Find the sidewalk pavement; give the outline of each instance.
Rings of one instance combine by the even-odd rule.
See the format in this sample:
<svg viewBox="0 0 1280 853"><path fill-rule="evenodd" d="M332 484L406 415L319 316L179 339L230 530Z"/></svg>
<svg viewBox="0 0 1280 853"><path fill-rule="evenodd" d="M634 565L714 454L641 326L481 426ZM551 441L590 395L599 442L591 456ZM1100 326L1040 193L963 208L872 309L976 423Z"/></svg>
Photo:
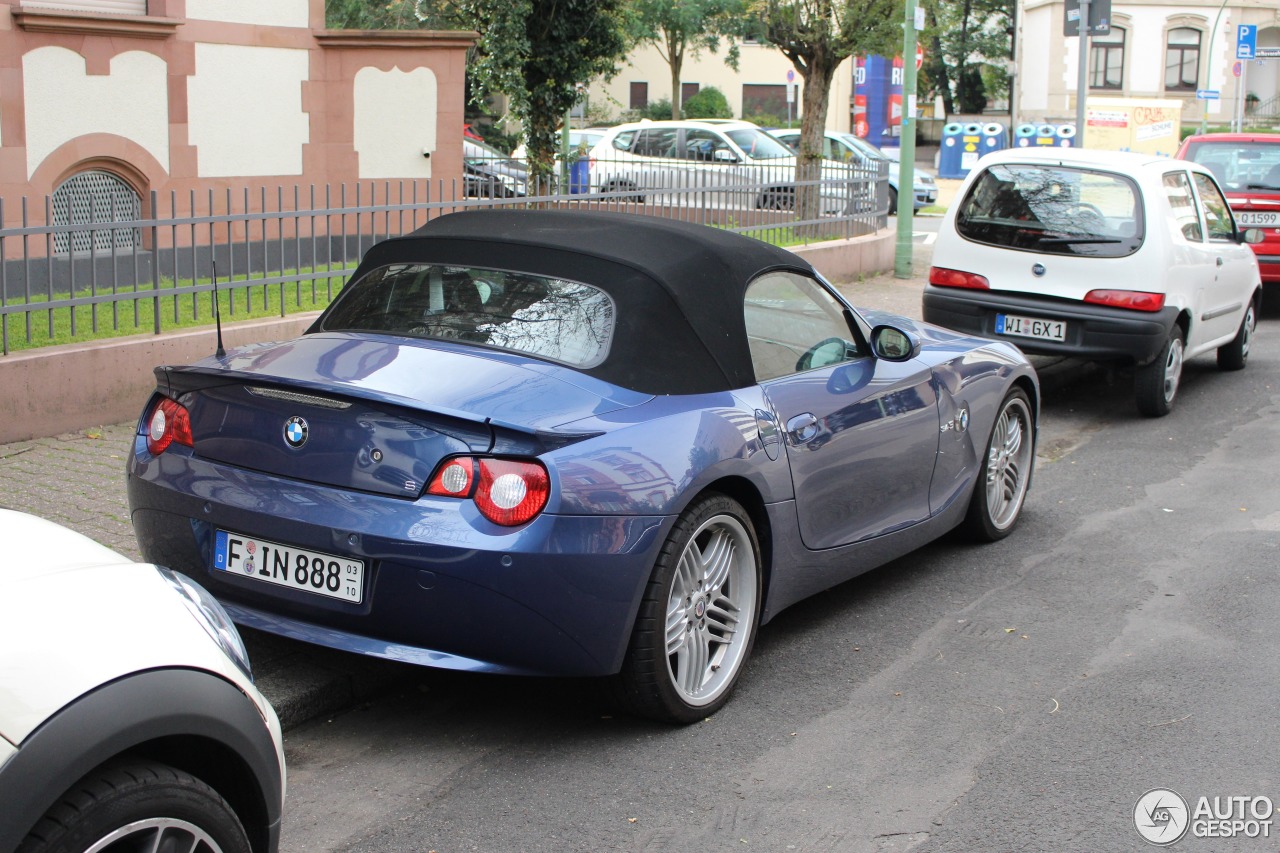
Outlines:
<svg viewBox="0 0 1280 853"><path fill-rule="evenodd" d="M131 526L125 492L125 464L133 442L135 423L129 422L0 446L0 506L43 516L79 532L135 560L141 559ZM335 651L243 629L258 686L271 701L286 729L355 703L396 678L404 678L404 665ZM854 305L919 318L921 294L927 274L932 247L916 243L911 279L896 279L891 273L860 281L835 283Z"/></svg>

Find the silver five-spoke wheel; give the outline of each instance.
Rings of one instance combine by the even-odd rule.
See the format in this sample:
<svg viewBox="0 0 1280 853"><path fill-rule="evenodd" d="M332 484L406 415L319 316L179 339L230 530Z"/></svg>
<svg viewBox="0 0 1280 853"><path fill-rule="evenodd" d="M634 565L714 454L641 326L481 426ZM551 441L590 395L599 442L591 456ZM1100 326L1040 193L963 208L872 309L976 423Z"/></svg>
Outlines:
<svg viewBox="0 0 1280 853"><path fill-rule="evenodd" d="M1023 390L1014 390L1004 399L993 425L980 475L965 521L968 532L977 539L993 541L1008 535L1017 523L1029 484L1034 458L1035 423L1030 402Z"/></svg>

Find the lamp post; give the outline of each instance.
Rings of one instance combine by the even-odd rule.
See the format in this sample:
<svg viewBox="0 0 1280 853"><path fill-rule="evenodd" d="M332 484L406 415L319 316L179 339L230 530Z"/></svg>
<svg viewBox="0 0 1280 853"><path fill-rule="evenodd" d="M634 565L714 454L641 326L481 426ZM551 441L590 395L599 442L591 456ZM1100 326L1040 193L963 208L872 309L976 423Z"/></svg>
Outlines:
<svg viewBox="0 0 1280 853"><path fill-rule="evenodd" d="M896 240L895 253L895 278L908 278L912 276L914 193L914 172L916 121L916 77L917 17L916 0L906 0L903 47L903 105L901 119Z"/></svg>
<svg viewBox="0 0 1280 853"><path fill-rule="evenodd" d="M1207 53L1212 57L1217 33L1225 6L1229 0L1222 0L1216 15L1211 31ZM1203 105L1201 122L1199 131L1202 135L1207 132L1207 120L1209 108L1209 102L1207 98ZM1206 90L1211 89L1212 60L1205 63L1205 82L1204 86Z"/></svg>

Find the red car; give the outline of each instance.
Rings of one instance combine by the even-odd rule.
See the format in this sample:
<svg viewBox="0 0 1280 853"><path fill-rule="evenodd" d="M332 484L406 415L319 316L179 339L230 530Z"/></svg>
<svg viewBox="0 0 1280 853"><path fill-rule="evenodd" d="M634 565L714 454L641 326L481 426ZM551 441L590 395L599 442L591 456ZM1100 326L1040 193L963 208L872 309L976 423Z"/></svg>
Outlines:
<svg viewBox="0 0 1280 853"><path fill-rule="evenodd" d="M1263 283L1280 283L1280 134L1250 133L1216 133L1187 137L1176 156L1205 165L1214 174L1225 193L1240 228L1256 228L1264 233L1264 241L1251 245L1257 256Z"/></svg>

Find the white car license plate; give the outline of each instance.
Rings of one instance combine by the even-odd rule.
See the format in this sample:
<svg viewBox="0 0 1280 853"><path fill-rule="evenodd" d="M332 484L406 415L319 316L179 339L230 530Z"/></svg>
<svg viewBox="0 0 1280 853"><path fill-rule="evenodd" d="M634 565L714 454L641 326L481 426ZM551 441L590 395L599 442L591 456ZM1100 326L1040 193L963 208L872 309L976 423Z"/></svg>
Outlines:
<svg viewBox="0 0 1280 853"><path fill-rule="evenodd" d="M996 314L996 334L1026 337L1060 342L1065 340L1066 322L1027 317L1015 315Z"/></svg>
<svg viewBox="0 0 1280 853"><path fill-rule="evenodd" d="M1235 213L1235 217L1239 225L1244 226L1275 226L1280 225L1280 213L1276 212L1243 211Z"/></svg>
<svg viewBox="0 0 1280 853"><path fill-rule="evenodd" d="M363 561L311 551L226 531L217 530L212 568L261 581L337 599L351 603L360 603L362 599L364 565Z"/></svg>

